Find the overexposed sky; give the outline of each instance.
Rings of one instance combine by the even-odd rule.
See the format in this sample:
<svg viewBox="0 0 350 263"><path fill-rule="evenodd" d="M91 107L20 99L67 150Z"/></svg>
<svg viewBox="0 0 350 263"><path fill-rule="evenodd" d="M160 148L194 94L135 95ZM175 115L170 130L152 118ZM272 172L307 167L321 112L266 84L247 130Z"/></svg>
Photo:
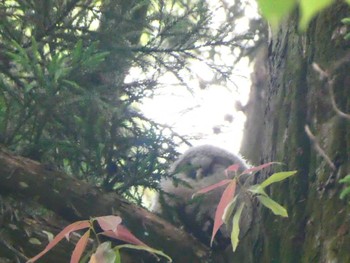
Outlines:
<svg viewBox="0 0 350 263"><path fill-rule="evenodd" d="M235 105L237 100L244 104L247 102L250 88L250 73L248 65L244 65L240 74L246 77L239 76L233 79L237 87L226 87L214 85L202 90L196 86L193 87L194 90L193 95L183 87L174 87L166 88L152 99L146 99L139 109L148 117L160 123L166 124L173 127L176 132L182 135L194 136L199 139L191 140L192 145L211 144L224 148L232 152L238 152L240 146L245 118L244 113L235 111ZM220 128L221 132L215 133L215 127ZM231 122L224 120L230 118L229 116L233 117ZM186 150L186 145L184 148L179 151ZM193 70L200 69L200 64L198 68Z"/></svg>
<svg viewBox="0 0 350 263"><path fill-rule="evenodd" d="M228 82L226 87L210 84L204 89L200 89L201 83L211 83L213 78L213 74L208 67L202 62L196 61L192 64L191 69L198 77L198 79L190 80L188 84L193 90L192 94L184 87L177 85L178 82L172 74L166 74L158 81L165 83L165 87L157 91L157 94L151 99L145 99L143 104L140 108L144 115L160 123L172 126L178 134L192 136L197 139L189 141L194 145L209 144L221 147L236 153L239 151L241 140L242 140L245 117L242 112L237 112L235 108L237 101L244 105L248 99L250 88L250 77L251 69L248 63L248 59L243 59L237 67L236 71L232 73L232 78L233 83ZM228 47L222 47L218 51L223 54L221 57L223 64L227 64L235 60L235 56ZM215 23L220 24L225 16L221 13L223 10L218 9L216 5L221 1L213 0L213 9L216 15L213 20L214 26ZM249 23L248 19L240 19L237 33L245 32L248 29ZM251 18L257 15L255 3L246 10L247 17ZM138 75L137 69L130 70L130 75ZM185 146L178 151L184 151L189 147Z"/></svg>

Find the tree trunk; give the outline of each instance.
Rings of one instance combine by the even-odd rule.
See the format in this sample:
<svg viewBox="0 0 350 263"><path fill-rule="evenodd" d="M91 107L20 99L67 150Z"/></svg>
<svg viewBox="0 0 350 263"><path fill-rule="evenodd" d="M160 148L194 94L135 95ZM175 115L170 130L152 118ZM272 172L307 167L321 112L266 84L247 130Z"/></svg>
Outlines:
<svg viewBox="0 0 350 263"><path fill-rule="evenodd" d="M350 113L350 58L349 41L343 39L345 29L339 20L350 15L348 6L338 3L320 14L311 24L307 32L303 34L298 32L298 15L293 15L274 32L267 53L267 73L261 76L267 80L263 84L260 79L253 88L252 96L258 96L250 100L254 102L248 105L248 111L252 113L248 116L246 137L244 141L242 151L248 159L252 159L256 162L280 161L287 165L282 170L299 170L295 177L270 188L270 195L288 209L289 218L283 219L273 215L267 209L258 207L259 215L249 234L242 240L237 252L230 259L239 262L350 262L349 205L338 197L343 186L337 181L349 173L350 133L350 121L348 116L336 111L332 105L331 90L335 95L335 104L341 111ZM268 173L260 175L259 181L267 177ZM256 145L248 144L255 141Z"/></svg>

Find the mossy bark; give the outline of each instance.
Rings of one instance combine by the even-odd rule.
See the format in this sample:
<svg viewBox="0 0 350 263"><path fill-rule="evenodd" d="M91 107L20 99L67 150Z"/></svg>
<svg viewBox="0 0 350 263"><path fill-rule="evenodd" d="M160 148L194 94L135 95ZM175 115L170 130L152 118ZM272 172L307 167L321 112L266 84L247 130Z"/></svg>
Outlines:
<svg viewBox="0 0 350 263"><path fill-rule="evenodd" d="M344 26L340 23L341 19L350 15L349 8L343 4L336 4L317 16L306 33L298 33L297 14L292 16L280 26L279 30L274 33L268 48L266 81L263 85L265 96L258 105L252 104L252 113L259 114L262 121L254 123L255 116L248 116L247 128L260 132L256 133L247 132L242 151L249 160L251 154L255 162L281 161L286 165L282 170L298 170L298 175L269 189L271 196L287 208L289 215L287 219L276 217L264 208L258 207L260 214L258 223L252 226L251 233L243 239L234 257L241 262L350 262L349 205L338 198L342 187L337 181L349 173L350 137L350 121L340 116L332 108L329 89L333 88L337 105L343 112L350 112L350 42L343 39ZM307 124L319 145L329 158L328 162L315 147L305 130ZM330 77L321 79L322 72L314 69L314 62ZM258 135L262 144L255 146L248 143L257 139L250 137ZM267 172L260 175L262 180L268 176ZM328 81L332 79L334 84L331 88ZM330 160L335 166L335 170L329 165ZM264 109L253 111L256 107ZM258 160L256 150L260 157Z"/></svg>

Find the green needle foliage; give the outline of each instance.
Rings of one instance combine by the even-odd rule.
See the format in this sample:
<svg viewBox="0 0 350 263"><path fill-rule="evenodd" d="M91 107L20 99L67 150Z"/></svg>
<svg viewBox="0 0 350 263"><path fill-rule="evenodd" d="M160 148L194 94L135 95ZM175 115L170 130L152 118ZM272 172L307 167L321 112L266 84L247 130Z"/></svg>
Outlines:
<svg viewBox="0 0 350 263"><path fill-rule="evenodd" d="M244 43L249 43L248 48L253 48L254 34L234 35L233 17L239 19L243 13L242 3L232 4L226 8L227 18L213 28L212 15L206 1L121 0L115 1L81 0L5 0L0 2L0 143L19 154L48 164L48 169L60 169L76 177L87 180L110 191L117 191L140 201L139 196L135 196L135 186L156 188L160 177L164 175L168 164L176 155L175 147L187 139L174 133L171 128L157 123L145 117L139 109L143 99L152 97L156 89L165 87L159 80L165 73L171 73L181 85L186 87L188 79L195 77L190 67L191 62L198 61L205 63L213 71L217 83L225 83L232 71L234 65L221 65L214 60L218 56L217 48L223 46L230 49L241 50L237 59L242 56ZM130 69L138 69L139 74L127 79Z"/></svg>
<svg viewBox="0 0 350 263"><path fill-rule="evenodd" d="M346 185L344 189L341 191L340 195L340 199L344 199L346 197L350 194L350 175L348 175L343 178L339 180L339 182Z"/></svg>

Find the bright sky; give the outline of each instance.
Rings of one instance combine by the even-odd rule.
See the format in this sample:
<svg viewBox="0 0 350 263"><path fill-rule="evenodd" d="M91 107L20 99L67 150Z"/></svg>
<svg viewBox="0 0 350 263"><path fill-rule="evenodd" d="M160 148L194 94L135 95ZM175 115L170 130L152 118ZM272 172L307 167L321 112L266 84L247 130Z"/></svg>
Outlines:
<svg viewBox="0 0 350 263"><path fill-rule="evenodd" d="M194 145L209 144L221 147L233 152L237 153L240 147L245 119L244 113L236 111L235 106L237 101L241 102L243 105L247 103L250 87L250 69L248 64L248 60L242 60L237 68L240 70L232 73L232 79L234 82L225 87L221 86L213 85L205 89L200 89L199 85L201 81L210 81L213 76L204 63L196 62L192 67L193 71L198 75L198 79L189 84L193 90L193 94L189 93L186 89L178 86L168 87L160 91L154 98L145 100L140 109L146 116L160 123L172 126L176 132L182 135L194 136L199 139L189 141ZM164 75L160 81L164 83L174 84L176 81L170 73ZM247 30L248 24L248 20L241 18L239 31L243 31ZM229 61L222 61L228 63L234 59L230 53L223 56ZM247 11L250 17L256 15L256 11L251 9ZM217 18L225 17L217 10ZM184 151L189 147L185 145L178 151ZM220 52L227 53L228 49L223 48ZM215 127L219 128L220 132L215 132ZM133 75L132 71L129 75Z"/></svg>
<svg viewBox="0 0 350 263"><path fill-rule="evenodd" d="M248 78L238 77L235 81L238 88L238 93L234 87L229 88L220 86L212 86L204 90L199 89L194 87L194 95L191 95L185 88L181 89L168 89L168 91L145 101L141 108L145 115L160 123L166 124L173 127L178 134L195 136L198 140L191 140L192 145L211 144L221 147L233 152L238 152L239 150L245 118L244 114L235 110L235 103L238 100L245 104L248 98L250 84L249 73L246 69L245 73ZM215 127L219 127L222 132L216 133L214 132ZM229 119L232 115L232 122L225 121L225 117ZM185 148L179 150L186 150L186 145Z"/></svg>

